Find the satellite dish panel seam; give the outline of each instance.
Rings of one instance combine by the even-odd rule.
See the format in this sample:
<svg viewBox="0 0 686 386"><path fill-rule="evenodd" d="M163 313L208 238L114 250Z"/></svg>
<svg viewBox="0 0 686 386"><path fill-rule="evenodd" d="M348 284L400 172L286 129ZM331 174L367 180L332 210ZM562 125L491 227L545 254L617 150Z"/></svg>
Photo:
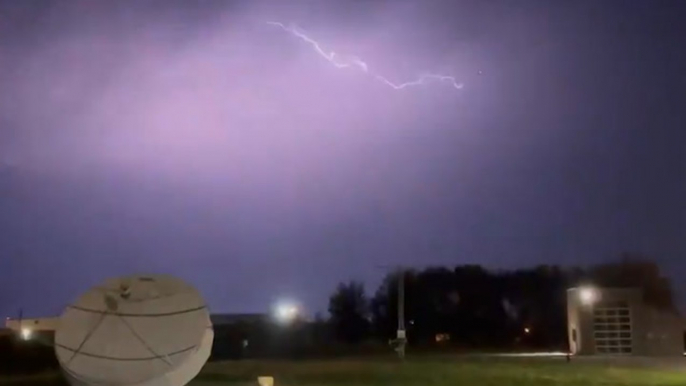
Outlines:
<svg viewBox="0 0 686 386"><path fill-rule="evenodd" d="M135 330L123 317L119 316L119 318L137 339L157 358L162 360L166 363L171 366L173 364L169 361L168 354L161 355L156 352Z"/></svg>
<svg viewBox="0 0 686 386"><path fill-rule="evenodd" d="M74 350L72 355L67 363L70 363L79 353L82 348L87 342L88 340L97 329L102 323L107 314L103 314L101 318L98 322L94 327L94 328L89 331L76 349Z"/></svg>
<svg viewBox="0 0 686 386"><path fill-rule="evenodd" d="M204 305L184 310L177 311L171 312L150 314L138 313L125 313L115 312L104 310L98 310L85 308L73 305L69 305L67 308L73 309L85 312L95 313L97 314L114 315L128 317L159 317L172 316L203 310L208 308ZM155 298L149 300L156 300L168 297L169 296ZM131 302L142 302L139 300L135 300Z"/></svg>

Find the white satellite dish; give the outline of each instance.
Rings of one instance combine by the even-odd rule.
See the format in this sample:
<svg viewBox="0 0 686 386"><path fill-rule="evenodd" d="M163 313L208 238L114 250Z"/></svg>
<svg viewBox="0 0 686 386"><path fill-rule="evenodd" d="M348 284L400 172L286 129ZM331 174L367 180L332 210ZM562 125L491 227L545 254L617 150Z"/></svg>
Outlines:
<svg viewBox="0 0 686 386"><path fill-rule="evenodd" d="M208 309L198 291L181 280L170 276L155 275L151 276L135 276L111 279L85 293L73 304L67 307L61 317L55 335L55 353L68 381L74 386L184 386L197 375L209 357L214 337Z"/></svg>

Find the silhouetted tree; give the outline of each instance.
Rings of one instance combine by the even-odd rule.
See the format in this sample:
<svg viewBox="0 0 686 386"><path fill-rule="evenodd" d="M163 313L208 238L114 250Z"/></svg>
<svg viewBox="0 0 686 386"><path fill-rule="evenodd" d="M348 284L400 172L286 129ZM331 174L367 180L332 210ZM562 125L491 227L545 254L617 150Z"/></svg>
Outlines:
<svg viewBox="0 0 686 386"><path fill-rule="evenodd" d="M369 319L369 302L365 294L363 283L353 282L339 284L334 294L330 297L329 304L330 321L335 335L339 340L349 343L354 343L359 342L368 336L370 324Z"/></svg>
<svg viewBox="0 0 686 386"><path fill-rule="evenodd" d="M585 268L564 268L548 265L510 271L490 271L475 265L459 266L454 268L436 267L405 273L405 323L410 344L427 343L435 340L436 334L449 334L451 344L461 347L489 347L521 346L565 350L567 343L566 314L566 292L568 288L588 283L604 287L634 287L643 289L646 303L664 309L675 310L670 283L661 273L657 264L645 258L633 255L625 255L618 261ZM398 273L391 273L383 281L371 301L371 312L375 335L384 340L394 337L397 326Z"/></svg>
<svg viewBox="0 0 686 386"><path fill-rule="evenodd" d="M555 266L542 265L532 269L520 270L502 273L503 296L507 317L510 322L509 329L516 342L524 345L560 349L564 349L566 342L566 289L576 284L577 270L564 270Z"/></svg>
<svg viewBox="0 0 686 386"><path fill-rule="evenodd" d="M661 273L658 265L653 261L640 255L635 254L623 253L618 261L596 266L591 269L588 276L592 282L598 285L606 287L633 287L642 289L645 302L650 305L660 309L667 310L676 311L671 284L668 278L664 277Z"/></svg>

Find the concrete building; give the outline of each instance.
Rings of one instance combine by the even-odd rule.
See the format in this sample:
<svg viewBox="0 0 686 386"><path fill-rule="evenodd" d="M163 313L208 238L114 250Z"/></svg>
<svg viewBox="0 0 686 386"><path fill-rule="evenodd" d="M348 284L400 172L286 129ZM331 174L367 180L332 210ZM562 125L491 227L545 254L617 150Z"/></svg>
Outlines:
<svg viewBox="0 0 686 386"><path fill-rule="evenodd" d="M568 321L568 332L570 352L576 355L624 355L647 356L682 356L684 352L684 321L679 315L670 312L658 310L644 303L642 291L638 289L600 288L570 288L567 293Z"/></svg>

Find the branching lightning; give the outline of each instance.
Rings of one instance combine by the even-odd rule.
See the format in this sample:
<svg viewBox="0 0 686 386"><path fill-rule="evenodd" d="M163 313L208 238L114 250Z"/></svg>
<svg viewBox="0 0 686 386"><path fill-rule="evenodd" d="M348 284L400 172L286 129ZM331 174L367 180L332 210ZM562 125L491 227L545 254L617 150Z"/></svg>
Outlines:
<svg viewBox="0 0 686 386"><path fill-rule="evenodd" d="M338 68L356 68L365 73L372 75L375 79L392 88L398 90L414 86L418 86L425 85L432 82L442 82L447 83L456 89L462 89L465 84L457 82L454 77L445 75L429 73L425 73L421 75L415 80L401 83L394 83L384 76L371 72L367 63L355 56L346 56L340 55L333 51L327 51L315 40L308 36L304 31L294 24L287 26L282 23L270 21L266 24L278 27L308 43L317 53Z"/></svg>

